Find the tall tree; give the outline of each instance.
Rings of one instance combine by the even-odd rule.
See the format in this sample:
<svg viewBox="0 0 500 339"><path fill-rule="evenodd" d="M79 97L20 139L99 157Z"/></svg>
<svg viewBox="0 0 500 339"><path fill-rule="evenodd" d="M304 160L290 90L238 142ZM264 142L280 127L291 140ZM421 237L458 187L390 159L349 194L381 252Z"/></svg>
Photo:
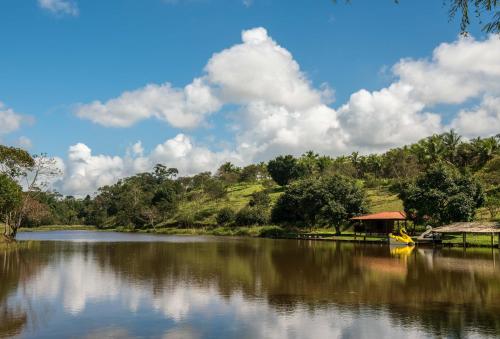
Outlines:
<svg viewBox="0 0 500 339"><path fill-rule="evenodd" d="M439 225L457 221L469 221L473 219L476 209L484 204L484 193L480 184L472 176L460 174L456 169L439 164L429 169L415 180L415 182L409 184L402 188L399 196L403 201L405 211L418 223L427 222L434 225Z"/></svg>
<svg viewBox="0 0 500 339"><path fill-rule="evenodd" d="M304 167L298 162L298 160L291 155L287 155L285 156L280 156L268 162L267 168L270 175L275 182L281 186L285 186L286 185L293 180L301 178L305 173Z"/></svg>
<svg viewBox="0 0 500 339"><path fill-rule="evenodd" d="M11 178L7 174L0 173L0 220L4 224L3 239L9 241L11 241L15 238L11 235L13 234L12 224L15 217L15 211L21 206L22 198L22 191L20 186Z"/></svg>

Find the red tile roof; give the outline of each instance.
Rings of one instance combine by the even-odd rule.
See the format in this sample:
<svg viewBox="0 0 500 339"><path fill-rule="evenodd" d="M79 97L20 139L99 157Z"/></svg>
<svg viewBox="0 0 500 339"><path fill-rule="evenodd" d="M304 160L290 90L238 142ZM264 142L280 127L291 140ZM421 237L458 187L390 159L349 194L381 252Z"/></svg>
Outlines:
<svg viewBox="0 0 500 339"><path fill-rule="evenodd" d="M405 212L401 211L385 211L387 212L382 212L378 213L359 216L351 218L351 220L406 220L406 216Z"/></svg>

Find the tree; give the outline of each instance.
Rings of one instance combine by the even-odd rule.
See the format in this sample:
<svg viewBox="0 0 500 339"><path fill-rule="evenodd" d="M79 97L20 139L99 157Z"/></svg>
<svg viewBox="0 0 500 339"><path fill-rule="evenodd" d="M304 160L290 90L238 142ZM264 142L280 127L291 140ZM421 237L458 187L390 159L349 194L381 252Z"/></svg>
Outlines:
<svg viewBox="0 0 500 339"><path fill-rule="evenodd" d="M442 165L433 166L421 175L413 182L402 187L399 196L403 201L405 210L418 224L426 221L432 224L437 225L460 221L469 221L473 219L476 209L484 204L484 194L481 185L472 176L460 174L455 168Z"/></svg>
<svg viewBox="0 0 500 339"><path fill-rule="evenodd" d="M286 188L284 194L280 196L273 209L272 214L272 221L279 223L285 223L300 224L306 226L327 225L334 226L337 234L340 234L342 224L348 221L348 219L365 211L365 198L364 191L357 185L355 181L346 177L339 175L335 175L330 177L325 177L318 179L307 178L295 182Z"/></svg>
<svg viewBox="0 0 500 339"><path fill-rule="evenodd" d="M225 183L222 181L218 179L210 179L204 183L203 189L205 193L209 195L211 198L216 199L221 199L226 196L227 192L227 188Z"/></svg>
<svg viewBox="0 0 500 339"><path fill-rule="evenodd" d="M217 171L217 177L218 177L223 181L227 183L233 183L237 182L240 177L241 169L230 162L227 162L222 165L221 165Z"/></svg>
<svg viewBox="0 0 500 339"><path fill-rule="evenodd" d="M4 229L3 236L5 240L10 241L14 240L12 227L13 221L12 219L15 217L14 211L18 209L21 205L22 201L22 190L20 186L11 178L8 175L0 173L0 219L4 224Z"/></svg>
<svg viewBox="0 0 500 339"><path fill-rule="evenodd" d="M218 225L222 225L223 226L227 225L231 223L235 220L235 214L234 210L229 207L225 207L218 211L218 212L216 216L216 220Z"/></svg>
<svg viewBox="0 0 500 339"><path fill-rule="evenodd" d="M257 191L252 194L249 203L248 203L250 207L259 206L265 208L269 207L271 203L271 199L268 193L264 191Z"/></svg>
<svg viewBox="0 0 500 339"><path fill-rule="evenodd" d="M0 173L4 173L8 175L12 178L17 178L21 176L26 175L26 170L34 166L35 162L32 156L26 151L22 149L0 145Z"/></svg>
<svg viewBox="0 0 500 339"><path fill-rule="evenodd" d="M471 13L472 11L481 24L483 22L481 17L488 16L492 17L483 26L483 31L489 33L500 33L500 11L497 10L500 8L500 2L496 0L443 0L443 2L449 6L449 18L450 20L456 17L457 13L460 13L461 17L460 22L460 30L463 35L467 35L471 20ZM346 4L352 1L350 0L345 0ZM399 0L394 0L395 3L399 3ZM335 4L337 0L332 0Z"/></svg>
<svg viewBox="0 0 500 339"><path fill-rule="evenodd" d="M236 225L242 226L263 225L267 224L269 220L269 215L267 209L260 206L256 206L252 207L250 206L246 206L240 209L236 215L235 220Z"/></svg>
<svg viewBox="0 0 500 339"><path fill-rule="evenodd" d="M287 155L285 156L279 156L273 160L270 160L267 166L269 174L275 182L281 186L285 186L293 180L299 179L301 177L305 174L304 168L299 164L298 160L291 155Z"/></svg>
<svg viewBox="0 0 500 339"><path fill-rule="evenodd" d="M18 230L23 220L33 204L33 202L40 193L46 191L54 177L60 175L60 171L57 166L55 159L43 154L32 156L24 150L17 148L2 146L0 144L0 172L8 176L13 180L23 182L25 189L20 205L15 209L11 211L8 220L8 226L9 234L5 235L9 238L15 239Z"/></svg>

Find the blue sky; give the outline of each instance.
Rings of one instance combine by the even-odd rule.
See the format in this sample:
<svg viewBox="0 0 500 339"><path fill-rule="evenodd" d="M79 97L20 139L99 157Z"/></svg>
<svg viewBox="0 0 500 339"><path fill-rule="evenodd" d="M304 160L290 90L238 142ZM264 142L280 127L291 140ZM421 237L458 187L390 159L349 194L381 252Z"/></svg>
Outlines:
<svg viewBox="0 0 500 339"><path fill-rule="evenodd" d="M297 81L305 81L310 91L319 92L327 87L334 95L310 106L327 105L340 122L329 130L337 139L344 138L344 142L318 151L334 154L348 152L357 147L366 151L379 151L416 138L451 126L465 133L491 135L491 128L465 129L466 121L455 121L459 111L466 109L477 113L478 107L495 107L496 89L481 84L458 101L451 96L430 99L428 94L410 94L418 120L422 125L422 133L394 139L380 136L365 140L349 131L367 114L386 110L378 104L368 112L353 111L354 102L349 105L350 95L364 89L370 93L384 89L399 81L416 88L420 85L417 60L424 58L428 64L422 76L448 63L432 63L433 52L441 43L458 44L458 22L448 20L446 7L439 0L403 1L397 6L391 1L354 0L350 5L328 1L228 0L109 0L105 1L75 0L5 0L0 3L0 101L4 110L23 118L19 124L0 132L1 143L29 145L32 152L46 152L67 162L69 146L82 143L95 155L124 158L138 140L144 150L136 155L146 157L159 145L181 134L189 139L191 146L217 153L216 160L231 159L244 163L269 158L281 150L299 154L307 147L316 146L296 139L289 145L274 147L269 138L255 146L256 150L245 156L239 148L247 141L257 139L243 132L257 126L259 121L251 122L251 118L272 115L271 110L257 114L245 113L254 105L270 99L252 96L236 97L234 90L228 99L215 95L221 103L194 124L180 126L161 118L142 118L125 127L105 125L95 114L122 114L105 107L98 113L85 106L97 99L104 103L129 91L140 90L148 84L170 84L181 91L196 78L212 77L204 69L214 54L242 43L242 31L260 27L267 29L266 38L290 53L292 59L300 68ZM486 37L474 23L471 29L475 45L471 43L455 46L460 51L470 48L482 55L498 52L497 45ZM275 102L271 105L287 108L287 113L308 114L304 105L291 107L284 101ZM409 71L394 72L391 68L405 58L413 61ZM227 84L206 79L210 89L226 91ZM487 111L488 125L496 127L496 113ZM288 133L297 134L301 127L287 122ZM438 123L422 117L429 112L442 120ZM200 168L186 164L186 172ZM67 168L82 169L74 164L66 164ZM131 174L133 168L116 175ZM77 116L78 109L83 106L86 110ZM200 155L183 153L187 158ZM222 68L216 72L228 73Z"/></svg>

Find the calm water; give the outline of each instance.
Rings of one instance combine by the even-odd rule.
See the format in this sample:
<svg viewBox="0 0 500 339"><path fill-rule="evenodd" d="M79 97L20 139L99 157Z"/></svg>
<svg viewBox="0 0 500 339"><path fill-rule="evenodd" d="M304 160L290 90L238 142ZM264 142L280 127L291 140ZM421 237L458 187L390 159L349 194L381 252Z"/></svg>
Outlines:
<svg viewBox="0 0 500 339"><path fill-rule="evenodd" d="M0 249L0 337L16 336L30 338L136 338L320 338L497 337L500 333L500 259L498 250L416 249L409 253L392 251L386 246L307 241L197 237L157 236L85 232L21 233L22 242L14 249Z"/></svg>

